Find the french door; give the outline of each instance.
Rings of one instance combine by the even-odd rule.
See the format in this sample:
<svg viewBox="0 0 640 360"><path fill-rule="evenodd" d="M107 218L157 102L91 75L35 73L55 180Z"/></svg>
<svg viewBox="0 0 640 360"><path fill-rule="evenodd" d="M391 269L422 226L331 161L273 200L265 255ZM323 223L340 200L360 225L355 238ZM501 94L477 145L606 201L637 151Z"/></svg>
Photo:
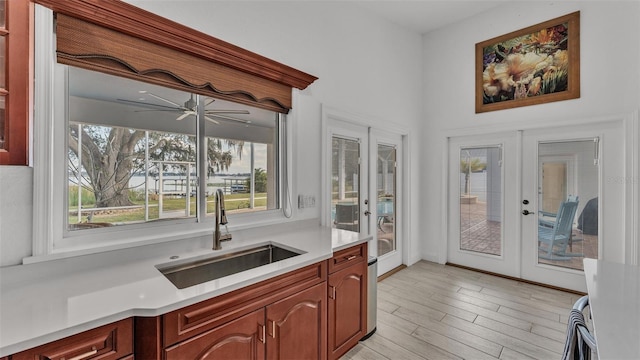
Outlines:
<svg viewBox="0 0 640 360"><path fill-rule="evenodd" d="M402 166L402 136L340 120L331 120L327 125L327 152L326 171L329 175L325 182L325 203L329 204L324 223L334 228L371 235L373 240L369 243L370 255L378 257L378 276L401 265L403 261L403 250L401 218L402 192L401 170Z"/></svg>
<svg viewBox="0 0 640 360"><path fill-rule="evenodd" d="M331 145L330 168L328 172L330 177L327 203L330 204L330 225L334 228L367 234L369 234L370 209L369 205L368 148L368 128L351 124L341 124L341 126L333 126L329 128L329 140Z"/></svg>
<svg viewBox="0 0 640 360"><path fill-rule="evenodd" d="M403 162L402 151L402 139L400 135L396 135L373 129L370 133L370 153L373 154L371 161L372 176L370 197L372 201L372 226L371 233L374 237L377 249L378 265L378 273L383 274L401 265L403 252L402 231L400 220L402 216L401 197L403 193L401 171Z"/></svg>
<svg viewBox="0 0 640 360"><path fill-rule="evenodd" d="M449 144L449 187L448 262L515 277L519 276L519 261L520 243L513 240L518 238L518 218L512 214L518 211L517 200L517 177L517 149L516 138L512 133L477 136L470 136L451 138Z"/></svg>
<svg viewBox="0 0 640 360"><path fill-rule="evenodd" d="M449 140L449 197L447 258L449 262L559 287L581 291L586 291L582 262L583 258L601 258L605 251L614 259L623 246L624 236L624 188L602 178L614 178L624 173L624 152L622 123L611 122L604 124L591 124L577 127L564 127L519 131L511 133L457 137Z"/></svg>
<svg viewBox="0 0 640 360"><path fill-rule="evenodd" d="M614 179L624 173L624 136L621 121L602 124L595 124L578 128L572 127L558 128L551 132L543 130L532 130L524 132L522 138L523 153L521 214L522 236L522 278L573 290L586 291L583 269L583 258L593 258L624 259L623 249L624 245L624 187L620 184L606 179Z"/></svg>

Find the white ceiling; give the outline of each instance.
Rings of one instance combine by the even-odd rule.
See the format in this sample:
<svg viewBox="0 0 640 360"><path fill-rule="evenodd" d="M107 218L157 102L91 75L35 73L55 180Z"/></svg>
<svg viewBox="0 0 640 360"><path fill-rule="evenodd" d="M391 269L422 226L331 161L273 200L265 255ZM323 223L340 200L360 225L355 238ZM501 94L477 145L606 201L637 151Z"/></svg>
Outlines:
<svg viewBox="0 0 640 360"><path fill-rule="evenodd" d="M352 0L351 2L355 4L395 23L418 33L423 34L447 25L458 22L464 19L478 14L500 5L508 0L491 1L477 0L392 0L367 1Z"/></svg>

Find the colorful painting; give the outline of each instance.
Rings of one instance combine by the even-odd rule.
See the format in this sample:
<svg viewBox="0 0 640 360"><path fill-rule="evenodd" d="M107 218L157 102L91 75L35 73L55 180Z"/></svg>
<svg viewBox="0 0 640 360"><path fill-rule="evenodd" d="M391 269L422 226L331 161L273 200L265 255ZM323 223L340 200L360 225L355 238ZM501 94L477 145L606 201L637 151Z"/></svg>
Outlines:
<svg viewBox="0 0 640 360"><path fill-rule="evenodd" d="M579 12L571 14L476 44L476 113L544 103L575 98L579 98Z"/></svg>

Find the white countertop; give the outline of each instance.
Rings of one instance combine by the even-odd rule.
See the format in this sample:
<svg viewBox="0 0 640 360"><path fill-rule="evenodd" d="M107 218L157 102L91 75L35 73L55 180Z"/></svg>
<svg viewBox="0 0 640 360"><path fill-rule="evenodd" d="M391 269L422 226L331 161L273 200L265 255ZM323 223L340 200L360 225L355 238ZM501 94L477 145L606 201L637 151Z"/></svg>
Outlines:
<svg viewBox="0 0 640 360"><path fill-rule="evenodd" d="M212 241L211 236L187 239L166 243L33 264L0 268L0 357L18 352L119 320L134 316L157 316L329 258L336 251L370 240L370 236L362 236L357 233L318 226L317 220L298 222L233 232L233 241L223 243L223 249L214 253L211 249ZM170 256L179 256L179 260L206 255L218 255L270 242L276 243L304 251L304 254L246 271L179 290L157 270L156 265L171 263Z"/></svg>
<svg viewBox="0 0 640 360"><path fill-rule="evenodd" d="M640 359L640 267L620 264L591 259L583 259L589 299L590 309L593 318L594 334L597 343L599 360L614 359L618 360L629 359Z"/></svg>

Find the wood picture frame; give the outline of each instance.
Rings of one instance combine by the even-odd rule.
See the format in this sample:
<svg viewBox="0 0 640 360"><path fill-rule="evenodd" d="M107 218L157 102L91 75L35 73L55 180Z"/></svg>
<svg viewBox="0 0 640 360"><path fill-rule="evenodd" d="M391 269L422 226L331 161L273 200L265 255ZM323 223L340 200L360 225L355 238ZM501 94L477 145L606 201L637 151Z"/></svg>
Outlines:
<svg viewBox="0 0 640 360"><path fill-rule="evenodd" d="M487 40L476 44L476 113L492 111L578 98L580 97L580 13L579 11Z"/></svg>

